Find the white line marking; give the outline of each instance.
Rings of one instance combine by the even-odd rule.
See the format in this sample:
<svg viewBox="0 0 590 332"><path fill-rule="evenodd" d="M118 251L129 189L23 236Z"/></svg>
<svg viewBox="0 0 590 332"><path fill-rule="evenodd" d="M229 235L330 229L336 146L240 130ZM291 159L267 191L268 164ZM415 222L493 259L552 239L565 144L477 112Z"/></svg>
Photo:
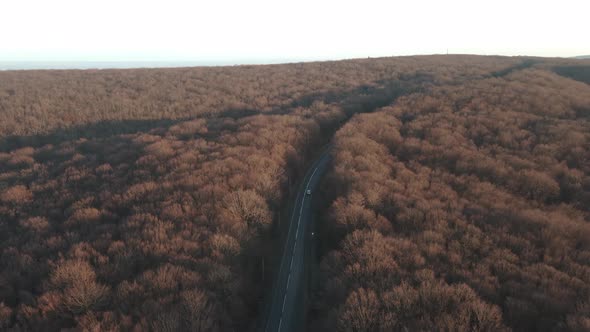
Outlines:
<svg viewBox="0 0 590 332"><path fill-rule="evenodd" d="M287 254L287 250L289 242L290 235L292 228L293 224L293 220L295 216L295 213L293 213L290 219L288 230L288 234L287 235L283 252L283 257ZM283 260L281 260L281 262L279 270L279 276L282 275L283 267ZM296 204L299 199L302 193L299 193L296 198ZM265 328L265 332L268 328L268 322ZM291 265L292 267L293 258L291 261ZM280 328L279 326L279 330L280 332ZM304 190L303 195L305 192ZM290 269L291 271L291 266ZM281 315L282 317L282 312Z"/></svg>
<svg viewBox="0 0 590 332"><path fill-rule="evenodd" d="M283 312L284 314L284 310L286 301L287 293L285 292L283 303L282 308L281 317L282 315Z"/></svg>
<svg viewBox="0 0 590 332"><path fill-rule="evenodd" d="M309 185L318 168L316 167L313 172L308 181L304 192L304 195L301 202L301 206L300 210L297 224L296 237L297 239L297 235L299 231L300 222L304 205L306 194L305 194L307 191L309 187Z"/></svg>
<svg viewBox="0 0 590 332"><path fill-rule="evenodd" d="M304 192L299 194L296 198L296 203L299 199L300 194L303 194L301 201L301 206L298 217L297 226L291 259L288 276L286 289L284 294L281 315L280 317L278 331L281 332L282 322L282 318L284 311L286 301L287 293L290 282L290 277L295 254L295 250L297 245L297 241L301 217L306 195L309 185L319 167L316 167L309 178L306 186ZM292 223L295 213L293 213L291 217L290 223L285 245L285 248L283 252L283 257L287 252L287 248L293 223ZM283 274L282 273L283 267L282 261L280 267L279 275ZM315 163L319 163L323 158L321 158ZM268 328L268 322L265 329L266 331Z"/></svg>
<svg viewBox="0 0 590 332"><path fill-rule="evenodd" d="M299 214L299 216L301 216L305 200L305 197L303 197L301 204L301 208Z"/></svg>
<svg viewBox="0 0 590 332"><path fill-rule="evenodd" d="M310 178L308 182L308 185L309 183L315 174L318 169L317 166L314 170L314 171L310 177Z"/></svg>

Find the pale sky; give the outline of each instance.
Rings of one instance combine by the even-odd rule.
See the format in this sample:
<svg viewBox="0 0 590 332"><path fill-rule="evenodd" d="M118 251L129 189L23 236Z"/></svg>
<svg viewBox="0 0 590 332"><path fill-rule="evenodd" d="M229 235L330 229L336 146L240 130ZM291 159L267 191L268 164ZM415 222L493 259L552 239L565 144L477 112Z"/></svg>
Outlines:
<svg viewBox="0 0 590 332"><path fill-rule="evenodd" d="M527 0L418 0L388 1L366 0L352 1L338 0L244 0L240 1L122 0L0 0L0 61L231 61L240 62L272 60L327 59L443 53L458 53L549 56L569 56L590 54L590 0L533 1Z"/></svg>

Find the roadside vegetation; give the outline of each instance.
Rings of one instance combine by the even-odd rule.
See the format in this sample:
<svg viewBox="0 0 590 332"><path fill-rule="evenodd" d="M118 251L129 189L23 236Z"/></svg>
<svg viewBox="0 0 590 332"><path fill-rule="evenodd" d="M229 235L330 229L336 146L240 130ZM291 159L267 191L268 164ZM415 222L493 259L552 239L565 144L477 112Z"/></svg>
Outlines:
<svg viewBox="0 0 590 332"><path fill-rule="evenodd" d="M335 134L334 161L324 192L330 198L319 236L323 249L320 270L320 285L312 302L312 328L316 330L361 331L506 331L589 331L590 325L590 85L562 77L540 65L469 83L438 87L426 92L406 96L374 113L356 116Z"/></svg>

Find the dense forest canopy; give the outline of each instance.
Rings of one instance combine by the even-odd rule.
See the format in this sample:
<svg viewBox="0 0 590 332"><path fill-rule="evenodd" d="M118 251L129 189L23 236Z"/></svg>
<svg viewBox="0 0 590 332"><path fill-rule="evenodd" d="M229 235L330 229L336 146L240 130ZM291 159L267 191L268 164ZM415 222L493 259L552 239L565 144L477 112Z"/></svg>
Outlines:
<svg viewBox="0 0 590 332"><path fill-rule="evenodd" d="M321 264L321 285L315 301L317 319L315 327L347 331L382 331L411 330L494 331L512 329L522 331L589 330L590 323L590 85L570 80L548 71L530 68L462 85L436 87L427 92L403 97L374 113L356 116L336 133L333 171L326 189L333 200L327 212L323 232L325 251Z"/></svg>
<svg viewBox="0 0 590 332"><path fill-rule="evenodd" d="M243 116L245 110L254 113L285 112L293 106L307 106L316 99L336 100L351 90L363 88L367 89L421 78L431 84L444 83L478 77L519 64L523 59L515 58L460 56L453 57L433 56L390 58L258 66L206 67L166 69L90 70L14 71L0 72L0 109L4 120L0 124L0 135L29 135L104 121L178 119L230 115Z"/></svg>
<svg viewBox="0 0 590 332"><path fill-rule="evenodd" d="M312 310L311 327L360 331L473 327L480 330L561 328L582 329L588 326L590 269L589 196L590 191L589 134L590 87L573 68L584 61L550 59L465 56L421 56L278 65L201 68L63 71L0 71L0 329L52 331L70 327L84 330L241 331L256 330L262 302L270 287L281 238L280 214L312 156L336 133L332 171L324 188L327 210L322 225L321 279Z"/></svg>

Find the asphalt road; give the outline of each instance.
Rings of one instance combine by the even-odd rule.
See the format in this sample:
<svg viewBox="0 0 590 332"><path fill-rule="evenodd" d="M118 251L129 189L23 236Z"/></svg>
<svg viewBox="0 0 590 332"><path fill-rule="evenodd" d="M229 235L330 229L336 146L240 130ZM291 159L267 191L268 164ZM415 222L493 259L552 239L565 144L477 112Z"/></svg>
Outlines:
<svg viewBox="0 0 590 332"><path fill-rule="evenodd" d="M284 332L295 331L303 326L303 300L306 291L305 272L305 258L306 246L309 246L311 234L310 225L312 216L311 205L311 200L323 175L327 168L330 158L328 147L313 164L308 171L299 189L290 219L288 234L271 300L271 308L264 328L264 332ZM311 190L311 195L306 194L307 190Z"/></svg>

